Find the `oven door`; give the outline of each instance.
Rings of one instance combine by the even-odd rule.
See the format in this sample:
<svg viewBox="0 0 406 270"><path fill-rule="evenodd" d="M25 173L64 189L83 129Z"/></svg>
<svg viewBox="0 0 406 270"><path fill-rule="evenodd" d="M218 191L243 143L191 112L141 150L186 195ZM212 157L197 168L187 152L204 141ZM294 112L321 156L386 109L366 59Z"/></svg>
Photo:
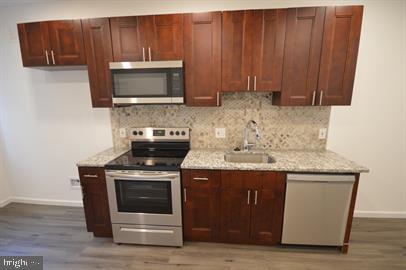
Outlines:
<svg viewBox="0 0 406 270"><path fill-rule="evenodd" d="M181 226L181 205L180 182L180 172L152 171L106 171L107 187L110 211L112 223L129 224L152 225Z"/></svg>
<svg viewBox="0 0 406 270"><path fill-rule="evenodd" d="M110 63L110 67L113 86L112 84L113 103L117 105L124 104L161 104L184 103L183 76L182 61L154 61L152 62L114 62Z"/></svg>

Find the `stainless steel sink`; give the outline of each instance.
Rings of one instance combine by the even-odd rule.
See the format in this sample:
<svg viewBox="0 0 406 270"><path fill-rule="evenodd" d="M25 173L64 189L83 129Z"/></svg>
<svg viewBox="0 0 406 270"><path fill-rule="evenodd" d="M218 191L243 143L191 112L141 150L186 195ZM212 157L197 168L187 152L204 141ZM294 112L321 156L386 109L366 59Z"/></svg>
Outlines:
<svg viewBox="0 0 406 270"><path fill-rule="evenodd" d="M231 153L227 153L224 155L224 159L226 162L241 163L274 163L275 161L273 157L266 153L250 152L229 152Z"/></svg>

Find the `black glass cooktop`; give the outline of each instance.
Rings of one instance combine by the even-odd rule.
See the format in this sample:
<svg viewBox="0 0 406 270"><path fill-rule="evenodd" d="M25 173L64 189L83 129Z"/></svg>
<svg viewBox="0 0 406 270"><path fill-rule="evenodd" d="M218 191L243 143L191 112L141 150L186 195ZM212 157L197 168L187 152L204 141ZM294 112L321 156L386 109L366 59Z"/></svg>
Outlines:
<svg viewBox="0 0 406 270"><path fill-rule="evenodd" d="M148 143L132 142L132 149L105 165L105 168L111 170L142 170L165 171L176 171L180 169L180 166L184 159L189 149L189 143L181 142L172 142L170 143L166 142L162 143L158 142L146 142Z"/></svg>

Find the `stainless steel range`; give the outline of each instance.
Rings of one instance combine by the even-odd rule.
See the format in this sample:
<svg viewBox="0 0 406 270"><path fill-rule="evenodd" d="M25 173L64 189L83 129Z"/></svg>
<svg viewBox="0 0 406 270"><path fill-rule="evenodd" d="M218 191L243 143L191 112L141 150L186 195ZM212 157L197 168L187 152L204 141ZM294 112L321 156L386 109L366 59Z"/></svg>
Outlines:
<svg viewBox="0 0 406 270"><path fill-rule="evenodd" d="M182 231L181 199L180 166L190 147L189 128L133 128L131 131L132 149L106 165L106 174L109 203L113 232L113 238L115 243L126 243L171 246L183 246Z"/></svg>

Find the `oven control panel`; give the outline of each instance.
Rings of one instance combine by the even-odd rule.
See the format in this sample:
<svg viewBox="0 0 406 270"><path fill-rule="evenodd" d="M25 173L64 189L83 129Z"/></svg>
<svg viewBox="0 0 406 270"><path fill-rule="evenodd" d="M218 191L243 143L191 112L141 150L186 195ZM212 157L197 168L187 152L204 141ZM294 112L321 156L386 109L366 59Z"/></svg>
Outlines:
<svg viewBox="0 0 406 270"><path fill-rule="evenodd" d="M157 141L159 140L164 141L190 141L190 128L164 128L146 127L143 128L132 128L128 131L130 131L130 139L134 141L146 141L144 140Z"/></svg>

